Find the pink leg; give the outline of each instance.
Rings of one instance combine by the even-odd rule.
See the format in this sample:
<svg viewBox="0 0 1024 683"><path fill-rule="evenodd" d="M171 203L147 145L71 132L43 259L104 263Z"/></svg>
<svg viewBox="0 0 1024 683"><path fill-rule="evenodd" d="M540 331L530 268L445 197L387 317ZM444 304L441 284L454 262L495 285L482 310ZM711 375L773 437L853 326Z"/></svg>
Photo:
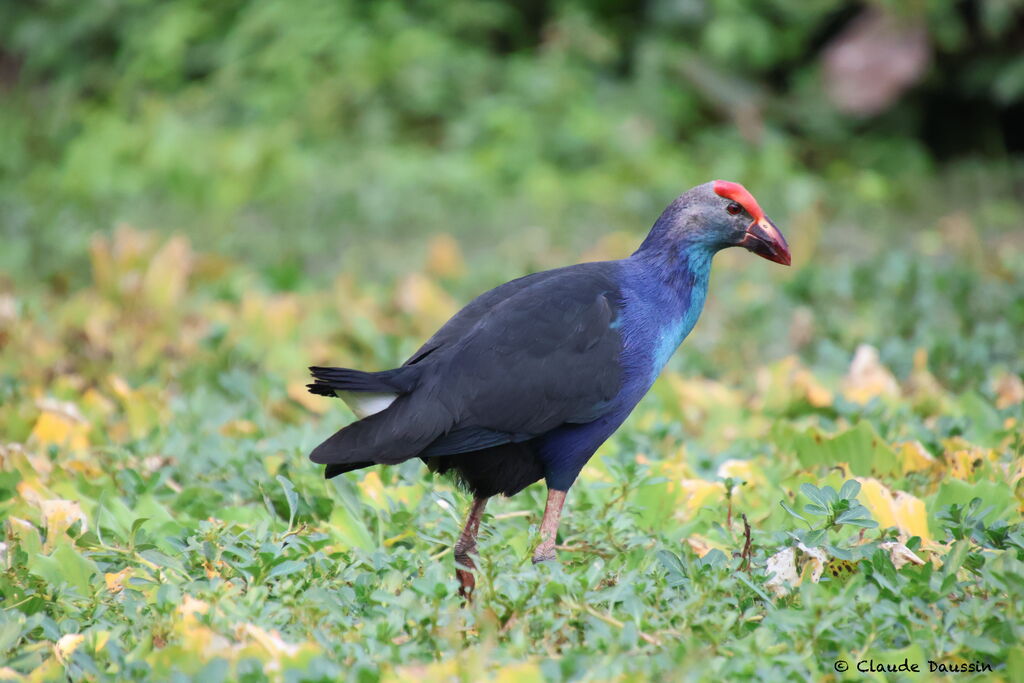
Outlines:
<svg viewBox="0 0 1024 683"><path fill-rule="evenodd" d="M488 498L474 498L463 530L454 547L454 554L457 565L456 574L460 585L459 592L460 596L467 600L472 600L472 594L475 589L475 578L473 572L476 568L470 553L475 553L477 546L477 536L482 515Z"/></svg>
<svg viewBox="0 0 1024 683"><path fill-rule="evenodd" d="M537 563L556 559L555 543L562 510L567 492L549 489L540 531L542 540L535 550L533 557L533 563Z"/></svg>

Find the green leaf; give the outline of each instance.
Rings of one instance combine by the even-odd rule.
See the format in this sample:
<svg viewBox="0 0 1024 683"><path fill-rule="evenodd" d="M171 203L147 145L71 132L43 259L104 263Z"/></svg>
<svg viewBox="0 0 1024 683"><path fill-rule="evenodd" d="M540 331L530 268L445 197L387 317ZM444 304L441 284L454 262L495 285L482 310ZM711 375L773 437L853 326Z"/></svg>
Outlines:
<svg viewBox="0 0 1024 683"><path fill-rule="evenodd" d="M291 560L287 560L277 565L267 574L267 578L271 578L279 576L298 574L302 574L306 570L307 566L305 562Z"/></svg>
<svg viewBox="0 0 1024 683"><path fill-rule="evenodd" d="M878 528L878 523L872 519L860 518L856 519L852 519L841 522L844 524L857 527L868 528Z"/></svg>
<svg viewBox="0 0 1024 683"><path fill-rule="evenodd" d="M809 523L808 520L794 510L793 510L784 500L780 502L781 507L789 514L794 517L806 523Z"/></svg>
<svg viewBox="0 0 1024 683"><path fill-rule="evenodd" d="M29 570L55 587L68 584L77 588L82 596L89 595L91 591L91 580L99 574L99 569L93 561L83 556L66 540L61 540L54 551L48 556L40 554L35 555L29 562Z"/></svg>
<svg viewBox="0 0 1024 683"><path fill-rule="evenodd" d="M823 508L827 509L828 505L828 500L819 488L809 483L803 483L800 488L801 493L815 503Z"/></svg>
<svg viewBox="0 0 1024 683"><path fill-rule="evenodd" d="M298 507L298 496L292 483L285 476L279 475L276 478L282 487L289 507L289 529L292 528Z"/></svg>
<svg viewBox="0 0 1024 683"><path fill-rule="evenodd" d="M827 530L823 529L819 529L808 532L804 535L803 540L804 544L810 547L817 546L823 542L827 535Z"/></svg>
<svg viewBox="0 0 1024 683"><path fill-rule="evenodd" d="M830 486L826 485L820 489L822 495L826 501L826 507L831 507L840 501L840 499L836 491Z"/></svg>
<svg viewBox="0 0 1024 683"><path fill-rule="evenodd" d="M955 577L956 573L964 563L970 551L970 545L969 541L963 540L955 542L950 550L943 559L941 574L947 577Z"/></svg>
<svg viewBox="0 0 1024 683"><path fill-rule="evenodd" d="M938 514L944 508L955 504L967 506L976 498L983 500L987 506L987 512L980 516L987 524L997 520L1008 520L1016 507L1016 498L1012 489L1004 481L981 481L972 483L950 478L943 481L935 495L926 502L930 515L929 524L931 530L936 537L943 538L942 524Z"/></svg>
<svg viewBox="0 0 1024 683"><path fill-rule="evenodd" d="M861 489L861 484L856 480L851 479L844 482L839 492L839 497L843 499L852 500L856 499Z"/></svg>
<svg viewBox="0 0 1024 683"><path fill-rule="evenodd" d="M668 579L671 586L676 587L687 583L688 569L684 560L674 553L664 549L661 549L656 552L656 558L668 574Z"/></svg>
<svg viewBox="0 0 1024 683"><path fill-rule="evenodd" d="M10 610L0 611L0 654L3 654L13 647L20 637L22 633L26 620L24 615L16 611Z"/></svg>
<svg viewBox="0 0 1024 683"><path fill-rule="evenodd" d="M859 476L890 476L900 474L900 462L892 448L879 436L869 422L862 421L853 428L835 435L827 435L817 428L811 428L803 432L781 429L774 433L777 446L781 449L795 451L802 466L808 468L820 466L833 467L839 463L847 463L852 473ZM821 503L828 504L827 498Z"/></svg>
<svg viewBox="0 0 1024 683"><path fill-rule="evenodd" d="M754 591L765 603L770 609L775 609L774 601L758 586L741 572L737 572L735 575L739 580Z"/></svg>

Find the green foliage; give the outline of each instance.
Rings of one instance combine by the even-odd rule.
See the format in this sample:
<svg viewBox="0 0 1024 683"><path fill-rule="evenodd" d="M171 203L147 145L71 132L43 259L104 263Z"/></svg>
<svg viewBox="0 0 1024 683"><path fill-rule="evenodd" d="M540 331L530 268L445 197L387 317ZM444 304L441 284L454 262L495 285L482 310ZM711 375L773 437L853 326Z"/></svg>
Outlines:
<svg viewBox="0 0 1024 683"><path fill-rule="evenodd" d="M326 362L378 368L398 362L469 293L457 248L416 271L392 286L343 278L318 289L302 277L286 292L248 267L226 265L176 239L124 229L92 242L92 282L63 295L38 285L4 299L0 467L0 516L5 520L0 559L0 654L15 678L166 679L174 675L206 679L446 680L452 678L659 679L686 669L705 679L827 676L835 660L982 662L1012 678L1024 633L1021 524L1020 360L989 341L1024 331L1016 318L939 306L948 281L942 269L922 269L914 278L939 315L971 316L989 332L963 329L975 365L920 362L942 342L928 339L935 321L923 320L859 371L850 367L853 338L887 340L881 319L905 281L843 266L826 279L810 264L779 285L744 258L720 260L707 317L633 416L586 469L571 493L559 540L560 563L535 567L529 560L545 495L540 485L490 505L482 524L477 601L468 607L458 600L451 553L468 500L415 462L326 480L305 455L322 436L352 418L340 404L305 393L305 364ZM830 310L863 276L884 287L845 319ZM1017 295L1000 274L968 270L969 287L1000 301ZM799 305L821 333L803 341L778 333ZM778 582L769 566L788 551L793 571ZM510 276L527 267L521 262L476 266ZM1007 247L999 262L1019 274L1019 254ZM811 298L797 285L809 268L816 279ZM760 316L768 291L775 316Z"/></svg>
<svg viewBox="0 0 1024 683"><path fill-rule="evenodd" d="M25 262L47 274L69 262L80 267L83 238L119 219L183 227L202 242L269 259L287 257L325 270L359 241L352 263L364 260L366 237L406 238L431 225L475 238L478 247L530 224L557 244L579 244L619 225L643 227L680 190L714 177L736 178L774 198L774 213L786 215L823 207L829 215L862 214L901 199L926 212L945 193L923 190L946 141L962 141L955 154L985 155L995 168L981 181L971 166L953 180L963 204L1006 203L1021 172L1006 156L1007 133L1024 94L1023 62L1013 40L1020 8L1000 0L977 0L966 13L949 1L896 10L922 22L933 39L934 66L912 92L868 123L828 105L821 65L824 44L852 22L861 5L843 0L804 2L505 3L498 0L359 1L231 0L212 4L195 0L112 0L100 3L14 2L0 8L4 101L0 113L0 199L6 204L0 233L19 246L0 266ZM976 124L947 135L936 112L968 106Z"/></svg>
<svg viewBox="0 0 1024 683"><path fill-rule="evenodd" d="M797 534L802 543L809 546L817 546L826 541L829 531L835 530L844 525L866 529L877 528L878 524L872 519L869 511L856 500L862 486L855 480L847 480L838 493L830 485L819 488L809 483L803 484L800 489L802 494L812 502L804 505L803 512L812 516L825 518L817 528L804 517L795 511L782 500L780 505L793 517L805 523L808 527L808 532Z"/></svg>

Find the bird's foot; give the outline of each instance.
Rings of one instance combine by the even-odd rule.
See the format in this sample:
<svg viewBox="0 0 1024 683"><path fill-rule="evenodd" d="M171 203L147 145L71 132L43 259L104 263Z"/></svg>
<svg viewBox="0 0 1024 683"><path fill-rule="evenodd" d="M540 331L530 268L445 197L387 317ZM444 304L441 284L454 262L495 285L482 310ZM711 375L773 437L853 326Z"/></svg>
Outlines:
<svg viewBox="0 0 1024 683"><path fill-rule="evenodd" d="M553 561L557 561L557 554L553 543L549 546L543 544L537 547L532 559L533 564L538 564L544 562Z"/></svg>
<svg viewBox="0 0 1024 683"><path fill-rule="evenodd" d="M476 568L474 563L468 552L462 553L455 553L456 569L456 576L459 583L459 594L462 599L467 602L471 602L476 583L474 572Z"/></svg>
<svg viewBox="0 0 1024 683"><path fill-rule="evenodd" d="M456 573L459 584L459 595L465 602L471 602L473 597L473 593L475 589L475 578L472 572L457 568Z"/></svg>

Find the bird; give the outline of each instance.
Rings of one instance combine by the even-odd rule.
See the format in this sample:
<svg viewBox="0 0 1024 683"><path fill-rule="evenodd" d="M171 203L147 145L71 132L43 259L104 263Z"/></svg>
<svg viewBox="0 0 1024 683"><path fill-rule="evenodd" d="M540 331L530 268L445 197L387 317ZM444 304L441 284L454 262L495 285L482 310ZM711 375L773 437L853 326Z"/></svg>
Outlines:
<svg viewBox="0 0 1024 683"><path fill-rule="evenodd" d="M478 531L487 500L496 495L512 496L543 478L548 491L533 563L556 560L556 538L566 494L598 447L616 431L649 389L669 359L697 322L705 301L713 255L726 247L740 246L770 261L789 266L792 260L786 240L749 191L739 183L716 180L688 189L664 210L636 251L625 259L582 263L526 275L483 293L459 311L399 367L376 372L336 367L311 367L313 394L341 398L358 418L319 444L308 457L325 467L325 478L376 465L394 465L418 457L435 473L449 475L473 497L463 529L453 547L461 597L472 600Z"/></svg>

